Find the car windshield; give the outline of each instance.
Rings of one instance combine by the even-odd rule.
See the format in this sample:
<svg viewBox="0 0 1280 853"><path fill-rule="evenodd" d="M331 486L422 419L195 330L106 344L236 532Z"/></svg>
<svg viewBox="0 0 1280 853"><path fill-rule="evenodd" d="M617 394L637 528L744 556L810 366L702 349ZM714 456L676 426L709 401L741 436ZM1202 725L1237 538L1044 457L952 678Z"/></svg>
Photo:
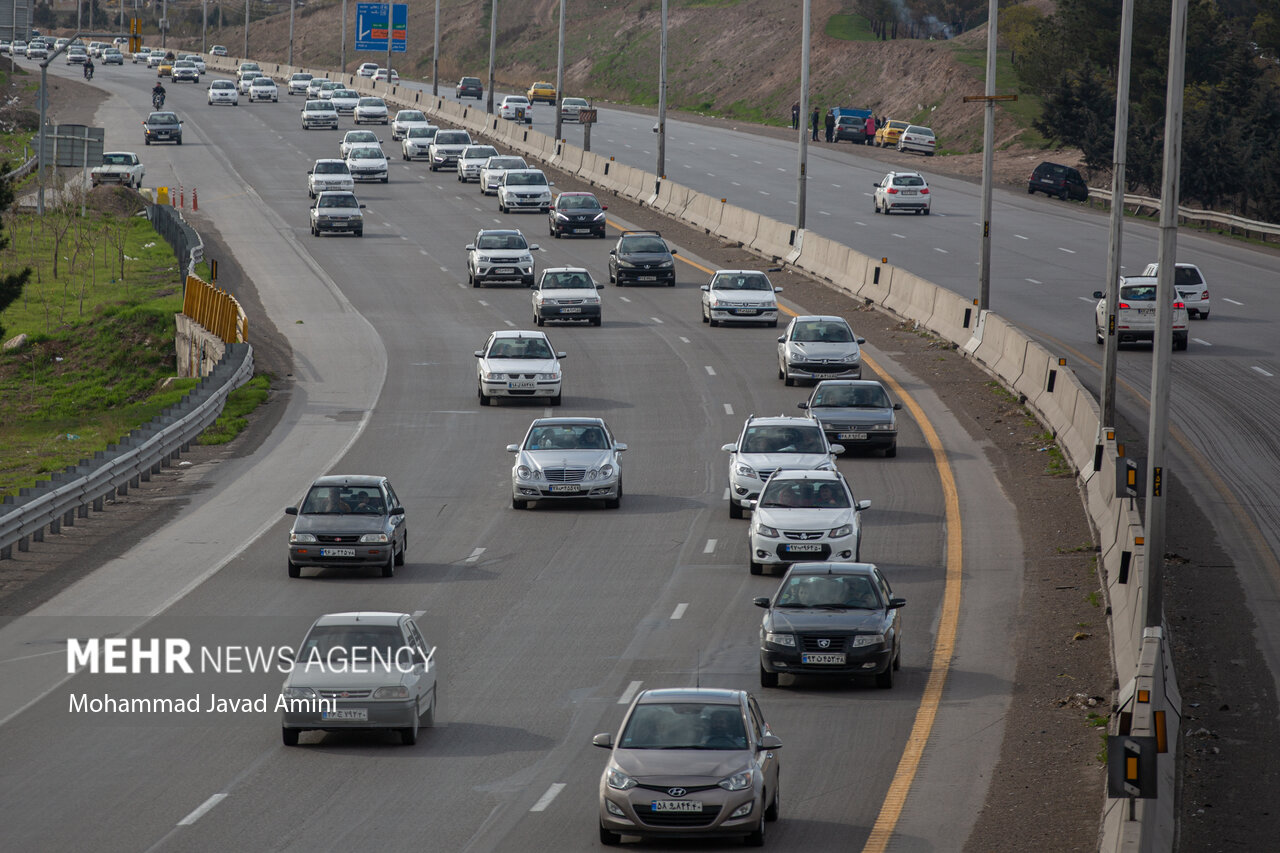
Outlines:
<svg viewBox="0 0 1280 853"><path fill-rule="evenodd" d="M464 159L478 159L491 157L496 155L496 150L491 146L473 146L465 150L462 155Z"/></svg>
<svg viewBox="0 0 1280 853"><path fill-rule="evenodd" d="M317 111L332 112L333 108L332 105L322 101L316 101L312 102L308 102L304 107L305 110L310 111Z"/></svg>
<svg viewBox="0 0 1280 853"><path fill-rule="evenodd" d="M435 141L440 144L470 144L470 139L469 134L465 131L440 131L436 136Z"/></svg>
<svg viewBox="0 0 1280 853"><path fill-rule="evenodd" d="M826 451L820 429L786 426L752 426L747 429L740 450L746 453L822 453Z"/></svg>
<svg viewBox="0 0 1280 853"><path fill-rule="evenodd" d="M435 127L424 127L420 126L410 128L407 134L408 138L433 138L439 129Z"/></svg>
<svg viewBox="0 0 1280 853"><path fill-rule="evenodd" d="M756 273L752 274L734 274L717 276L712 289L725 290L772 291L772 287L767 277L762 274Z"/></svg>
<svg viewBox="0 0 1280 853"><path fill-rule="evenodd" d="M522 158L514 157L500 157L496 158L492 158L486 162L485 167L489 169L516 169L525 168L526 164Z"/></svg>
<svg viewBox="0 0 1280 853"><path fill-rule="evenodd" d="M1122 287L1120 294L1120 299L1127 301L1155 301L1158 288L1154 285L1134 285Z"/></svg>
<svg viewBox="0 0 1280 853"><path fill-rule="evenodd" d="M921 187L925 185L925 181L922 177L915 175L906 175L902 176L894 176L893 183L894 186L910 187Z"/></svg>
<svg viewBox="0 0 1280 853"><path fill-rule="evenodd" d="M234 85L229 81L216 81L211 84L211 89L226 90L234 89Z"/></svg>
<svg viewBox="0 0 1280 853"><path fill-rule="evenodd" d="M320 208L358 208L358 203L354 195L346 193L324 193L319 196L317 206Z"/></svg>
<svg viewBox="0 0 1280 853"><path fill-rule="evenodd" d="M303 73L297 73L291 76L291 80L296 81L308 81L312 79L311 75Z"/></svg>
<svg viewBox="0 0 1280 853"><path fill-rule="evenodd" d="M371 131L363 130L361 131L350 131L345 135L344 140L349 143L378 143L376 135Z"/></svg>
<svg viewBox="0 0 1280 853"><path fill-rule="evenodd" d="M813 321L811 322L797 323L792 336L792 341L803 342L820 342L847 343L853 340L849 327L843 323L823 321Z"/></svg>
<svg viewBox="0 0 1280 853"><path fill-rule="evenodd" d="M170 113L153 113L148 119L148 124L161 125L169 125L178 123L176 114Z"/></svg>
<svg viewBox="0 0 1280 853"><path fill-rule="evenodd" d="M720 704L690 703L658 703L637 705L617 745L624 749L683 750L738 750L747 748L747 739L741 713L736 707Z"/></svg>
<svg viewBox="0 0 1280 853"><path fill-rule="evenodd" d="M604 431L598 425L584 424L562 424L551 426L540 426L532 429L525 444L525 449L536 450L602 450L608 447Z"/></svg>
<svg viewBox="0 0 1280 853"><path fill-rule="evenodd" d="M918 126L910 126L904 131L915 135L930 136L934 136L933 131L929 128Z"/></svg>
<svg viewBox="0 0 1280 853"><path fill-rule="evenodd" d="M542 280L542 289L578 289L582 288L594 290L596 286L587 272L559 272L557 273L547 273Z"/></svg>
<svg viewBox="0 0 1280 853"><path fill-rule="evenodd" d="M547 180L544 174L537 172L509 172L506 176L506 183L509 185L520 185L524 186L535 185L547 185Z"/></svg>
<svg viewBox="0 0 1280 853"><path fill-rule="evenodd" d="M477 243L477 248L488 250L523 250L529 246L522 234L486 234L481 236Z"/></svg>
<svg viewBox="0 0 1280 853"><path fill-rule="evenodd" d="M425 115L419 111L399 111L396 116L396 122L423 122L427 121Z"/></svg>
<svg viewBox="0 0 1280 853"><path fill-rule="evenodd" d="M1197 269L1192 267L1182 267L1180 266L1175 268L1175 286L1193 286L1197 287L1204 284L1203 278Z"/></svg>
<svg viewBox="0 0 1280 853"><path fill-rule="evenodd" d="M265 77L255 77L251 82L251 86L260 88L267 87L274 87L274 82L272 79Z"/></svg>
<svg viewBox="0 0 1280 853"><path fill-rule="evenodd" d="M629 237L621 239L620 251L627 254L640 253L649 253L664 254L668 251L666 243L662 238L653 236Z"/></svg>
<svg viewBox="0 0 1280 853"><path fill-rule="evenodd" d="M334 90L332 96L333 98L342 99L358 99L359 97L357 93L351 90Z"/></svg>
<svg viewBox="0 0 1280 853"><path fill-rule="evenodd" d="M504 104L516 106L528 105L529 103L527 99L523 97L509 97L504 100Z"/></svg>
<svg viewBox="0 0 1280 853"><path fill-rule="evenodd" d="M358 105L362 107L385 107L385 103L379 98L365 97L359 99Z"/></svg>
<svg viewBox="0 0 1280 853"><path fill-rule="evenodd" d="M832 407L845 408L890 408L890 401L883 389L872 385L862 386L834 385L821 388L816 391L810 404L810 408Z"/></svg>
<svg viewBox="0 0 1280 853"><path fill-rule="evenodd" d="M460 80L460 85L471 86L476 86L480 85L481 80L480 82L479 78L471 77L465 77Z"/></svg>
<svg viewBox="0 0 1280 853"><path fill-rule="evenodd" d="M327 625L315 626L308 634L299 650L297 658L298 662L304 664L309 661L320 662L337 667L359 663L372 664L376 666L395 666L398 652L402 663L409 662L402 650L405 644L398 626L358 624L354 625Z"/></svg>
<svg viewBox="0 0 1280 853"><path fill-rule="evenodd" d="M865 609L875 610L883 606L878 593L869 578L861 576L837 575L794 575L787 580L773 604L776 608Z"/></svg>
<svg viewBox="0 0 1280 853"><path fill-rule="evenodd" d="M349 156L354 159L384 159L384 155L379 148L367 147L353 148Z"/></svg>
<svg viewBox="0 0 1280 853"><path fill-rule="evenodd" d="M550 359L554 356L546 340L539 338L501 338L494 341L489 350L487 358L512 359Z"/></svg>
<svg viewBox="0 0 1280 853"><path fill-rule="evenodd" d="M348 174L349 170L345 162L341 161L329 161L327 162L321 162L317 163L313 170L315 174Z"/></svg>
<svg viewBox="0 0 1280 853"><path fill-rule="evenodd" d="M851 504L847 492L838 483L827 480L784 480L767 483L759 501L760 506L766 508L849 508Z"/></svg>
<svg viewBox="0 0 1280 853"><path fill-rule="evenodd" d="M582 210L587 209L596 210L601 209L598 200L593 196L560 196L558 206L562 209L569 209Z"/></svg>
<svg viewBox="0 0 1280 853"><path fill-rule="evenodd" d="M347 486L312 486L301 507L301 514L345 514L350 513L373 514L385 514L385 504L378 488L374 486Z"/></svg>
<svg viewBox="0 0 1280 853"><path fill-rule="evenodd" d="M132 165L133 159L131 155L125 154L104 154L103 161L103 165L121 165L123 166Z"/></svg>

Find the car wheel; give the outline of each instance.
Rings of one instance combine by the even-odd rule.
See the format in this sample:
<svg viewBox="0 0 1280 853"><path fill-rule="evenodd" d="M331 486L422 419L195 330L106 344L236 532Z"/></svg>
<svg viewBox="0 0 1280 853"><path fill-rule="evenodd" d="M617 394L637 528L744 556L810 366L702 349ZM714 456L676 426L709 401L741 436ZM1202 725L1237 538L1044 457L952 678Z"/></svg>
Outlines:
<svg viewBox="0 0 1280 853"><path fill-rule="evenodd" d="M296 579L300 577L300 566L292 562L292 560L287 560L288 568L288 577Z"/></svg>
<svg viewBox="0 0 1280 853"><path fill-rule="evenodd" d="M432 728L435 726L436 716L436 708L438 700L438 684L432 686L432 691L431 702L426 712L422 715L423 727Z"/></svg>
<svg viewBox="0 0 1280 853"><path fill-rule="evenodd" d="M619 509L623 494L623 490L621 480L619 482L617 498L608 498L603 502L606 509Z"/></svg>
<svg viewBox="0 0 1280 853"><path fill-rule="evenodd" d="M359 229L355 231L355 235L358 239L363 237L363 229Z"/></svg>
<svg viewBox="0 0 1280 853"><path fill-rule="evenodd" d="M182 138L178 137L176 141L177 145L181 146L183 144L182 142Z"/></svg>
<svg viewBox="0 0 1280 853"><path fill-rule="evenodd" d="M876 675L875 680L876 687L882 689L891 689L894 684L894 668L891 663L884 672Z"/></svg>
<svg viewBox="0 0 1280 853"><path fill-rule="evenodd" d="M550 406L560 406L562 401L562 397L561 393L557 393L557 394L550 398Z"/></svg>
<svg viewBox="0 0 1280 853"><path fill-rule="evenodd" d="M1185 336L1181 337L1175 337L1173 341L1173 350L1178 351L1185 351L1188 347L1188 338Z"/></svg>
<svg viewBox="0 0 1280 853"><path fill-rule="evenodd" d="M709 322L709 318L706 307L704 305L701 312L701 321L705 324Z"/></svg>
<svg viewBox="0 0 1280 853"><path fill-rule="evenodd" d="M478 392L479 402L481 406L487 406L491 405L491 398L485 395L482 388L478 388Z"/></svg>
<svg viewBox="0 0 1280 853"><path fill-rule="evenodd" d="M410 160L410 157L402 151L402 159L406 162Z"/></svg>
<svg viewBox="0 0 1280 853"><path fill-rule="evenodd" d="M1206 310L1198 312L1198 318L1202 320L1208 320L1210 311Z"/></svg>
<svg viewBox="0 0 1280 853"><path fill-rule="evenodd" d="M395 565L401 566L405 565L407 552L407 533L406 535L400 551L395 557Z"/></svg>
<svg viewBox="0 0 1280 853"><path fill-rule="evenodd" d="M778 322L776 319L769 322L768 322L767 326L771 328L775 328L778 326Z"/></svg>
<svg viewBox="0 0 1280 853"><path fill-rule="evenodd" d="M709 317L708 320L708 324L712 327L717 327L720 323L715 318Z"/></svg>
<svg viewBox="0 0 1280 853"><path fill-rule="evenodd" d="M528 508L528 500L516 498L513 494L512 501L512 508L518 510L524 510Z"/></svg>
<svg viewBox="0 0 1280 853"><path fill-rule="evenodd" d="M759 820L757 829L744 838L744 846L751 847L763 847L765 842L765 817L762 811Z"/></svg>
<svg viewBox="0 0 1280 853"><path fill-rule="evenodd" d="M895 671L899 671L901 667L901 651L900 646L895 645L895 653L892 668Z"/></svg>
<svg viewBox="0 0 1280 853"><path fill-rule="evenodd" d="M507 210L505 206L501 200L499 202L499 211L504 214L508 211Z"/></svg>
<svg viewBox="0 0 1280 853"><path fill-rule="evenodd" d="M927 208L923 210L923 214L927 216L931 213L931 208Z"/></svg>
<svg viewBox="0 0 1280 853"><path fill-rule="evenodd" d="M744 516L744 508L738 504L735 500L730 499L729 506L729 517L732 519L742 519Z"/></svg>
<svg viewBox="0 0 1280 853"><path fill-rule="evenodd" d="M390 578L394 576L396 561L394 551L394 543L391 544L391 553L389 554L385 563L381 568L381 576L384 578Z"/></svg>
<svg viewBox="0 0 1280 853"><path fill-rule="evenodd" d="M1068 191L1064 188L1059 194L1060 200L1064 201L1068 200Z"/></svg>
<svg viewBox="0 0 1280 853"><path fill-rule="evenodd" d="M385 184L389 182L389 177L385 177L381 179L381 182Z"/></svg>
<svg viewBox="0 0 1280 853"><path fill-rule="evenodd" d="M762 575L764 568L763 564L750 559L749 568L751 575Z"/></svg>
<svg viewBox="0 0 1280 853"><path fill-rule="evenodd" d="M885 450L884 454L886 458L893 458L897 456L897 452L896 441Z"/></svg>
<svg viewBox="0 0 1280 853"><path fill-rule="evenodd" d="M778 687L779 679L779 673L769 672L762 666L760 666L759 673L759 679L761 687L768 688L774 688Z"/></svg>
<svg viewBox="0 0 1280 853"><path fill-rule="evenodd" d="M1035 188L1029 186L1027 191L1029 196L1030 195L1034 195L1035 191Z"/></svg>
<svg viewBox="0 0 1280 853"><path fill-rule="evenodd" d="M545 321L542 317L535 313L533 319L536 326L543 326Z"/></svg>
<svg viewBox="0 0 1280 853"><path fill-rule="evenodd" d="M418 738L419 726L419 720L415 718L412 726L400 729L399 732L401 739L402 745L407 746L412 746L416 744Z"/></svg>
<svg viewBox="0 0 1280 853"><path fill-rule="evenodd" d="M602 326L602 318L596 317L591 319L591 325L598 327Z"/></svg>
<svg viewBox="0 0 1280 853"><path fill-rule="evenodd" d="M599 839L601 844L605 846L617 846L621 844L622 837L620 833L613 832L607 829L601 824L599 828Z"/></svg>
<svg viewBox="0 0 1280 853"><path fill-rule="evenodd" d="M766 821L775 822L779 819L780 813L780 786L775 786L772 799L770 805L766 807L765 816Z"/></svg>
<svg viewBox="0 0 1280 853"><path fill-rule="evenodd" d="M300 729L295 728L288 728L282 727L282 741L285 746L297 746L299 742Z"/></svg>
<svg viewBox="0 0 1280 853"><path fill-rule="evenodd" d="M608 280L610 284L616 284L616 278L612 269L610 269L608 273Z"/></svg>

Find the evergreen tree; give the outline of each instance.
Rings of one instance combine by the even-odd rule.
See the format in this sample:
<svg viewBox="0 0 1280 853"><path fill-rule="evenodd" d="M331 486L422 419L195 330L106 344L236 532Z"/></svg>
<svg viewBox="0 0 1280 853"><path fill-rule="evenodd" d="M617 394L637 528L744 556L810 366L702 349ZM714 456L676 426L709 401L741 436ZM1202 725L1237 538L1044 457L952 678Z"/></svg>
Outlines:
<svg viewBox="0 0 1280 853"><path fill-rule="evenodd" d="M31 272L30 268L24 268L15 272L0 272L0 314L19 298ZM0 178L0 216L4 213L13 202L14 197L10 181ZM8 246L8 239L0 229L0 252ZM0 164L0 175L6 175L9 170L8 164ZM4 325L0 325L0 342L5 339Z"/></svg>

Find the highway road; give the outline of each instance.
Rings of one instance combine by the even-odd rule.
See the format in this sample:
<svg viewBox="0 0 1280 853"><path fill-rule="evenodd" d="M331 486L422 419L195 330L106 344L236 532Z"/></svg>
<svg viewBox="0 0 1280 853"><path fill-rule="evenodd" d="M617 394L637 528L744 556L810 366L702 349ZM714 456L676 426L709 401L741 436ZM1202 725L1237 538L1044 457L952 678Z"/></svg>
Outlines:
<svg viewBox="0 0 1280 853"><path fill-rule="evenodd" d="M170 86L170 105L187 119L183 146L141 146L151 73L128 66L94 80L112 95L93 121L107 128L108 147L142 152L150 183L192 186L292 349L295 364L285 415L267 443L221 476L180 519L43 606L0 629L0 810L10 848L63 850L352 849L471 851L595 849L595 787L607 754L590 746L591 734L617 728L627 697L640 687L699 684L755 689L782 747L783 819L768 828L774 849L826 851L863 847L876 820L923 701L936 631L955 617L956 657L920 773L895 828L894 850L947 850L973 826L999 746L1013 665L1009 641L1023 558L1010 504L984 464L984 450L889 352L869 352L926 412L959 489L950 508L920 422L905 416L897 460L860 457L839 461L861 497L871 498L863 555L880 564L907 605L903 671L893 691L813 683L764 692L756 686L757 595L769 594L777 581L748 575L745 524L729 520L724 499L727 459L719 450L751 412L791 411L801 394L773 378L774 329L709 329L698 322L698 288L713 260L684 252L677 289L605 289L604 326L547 329L555 346L568 352L563 407L477 406L472 352L492 329L528 327L527 290L466 287L463 247L479 228L516 225L542 244L538 264L582 263L604 281L607 240L550 241L541 215L499 216L495 201L441 173L393 159L392 182L358 187L367 208L364 240L307 235L305 170L315 158L335 155L340 134L300 130L297 100L233 108L205 106L204 87ZM410 611L439 652L441 724L408 749L390 737L304 735L304 748L282 747L275 714L108 717L70 712L69 695L274 697L280 674L66 675L66 637L184 637L197 647L294 645L319 613L353 609ZM285 575L285 505L295 502L313 476L327 471L388 473L410 513L409 561L391 580L334 571L292 582ZM602 415L625 443L626 496L619 511L567 506L511 511L507 445L543 413ZM964 577L958 611L943 606L944 590Z"/></svg>

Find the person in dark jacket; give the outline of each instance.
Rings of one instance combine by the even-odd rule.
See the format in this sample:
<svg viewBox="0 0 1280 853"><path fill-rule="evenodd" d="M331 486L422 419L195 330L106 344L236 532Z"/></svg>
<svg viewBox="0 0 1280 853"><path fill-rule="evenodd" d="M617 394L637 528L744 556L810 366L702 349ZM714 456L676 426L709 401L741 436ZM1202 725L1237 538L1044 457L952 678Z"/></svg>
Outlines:
<svg viewBox="0 0 1280 853"><path fill-rule="evenodd" d="M791 110L791 121L793 130L798 129L800 125L800 105L798 101L793 103Z"/></svg>
<svg viewBox="0 0 1280 853"><path fill-rule="evenodd" d="M819 124L820 120L819 112L818 108L814 108L811 115L812 141L818 141Z"/></svg>
<svg viewBox="0 0 1280 853"><path fill-rule="evenodd" d="M825 141L829 143L833 141L835 125L835 117L832 111L828 110L825 117Z"/></svg>

